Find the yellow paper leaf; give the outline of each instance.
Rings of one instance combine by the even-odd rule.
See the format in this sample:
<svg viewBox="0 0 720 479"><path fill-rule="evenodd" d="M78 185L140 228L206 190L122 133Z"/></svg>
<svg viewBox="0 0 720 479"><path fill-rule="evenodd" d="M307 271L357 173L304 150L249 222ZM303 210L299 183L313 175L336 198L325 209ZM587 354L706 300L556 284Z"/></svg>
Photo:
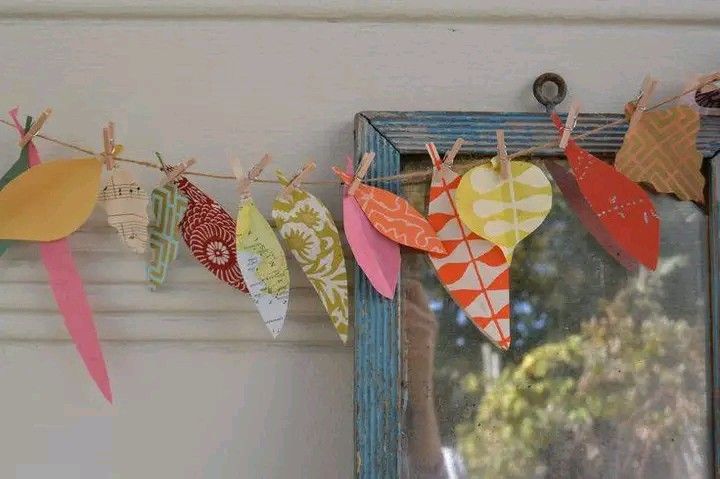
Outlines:
<svg viewBox="0 0 720 479"><path fill-rule="evenodd" d="M509 261L516 245L538 227L549 213L552 203L552 187L541 169L530 163L519 161L511 161L508 179L502 179L497 169L490 164L486 164L473 168L464 175L457 189L456 197L460 218L474 233L500 246Z"/></svg>
<svg viewBox="0 0 720 479"><path fill-rule="evenodd" d="M78 159L52 161L31 168L16 178L0 191L0 239L39 241L52 241L66 237L78 229L89 217L95 205L100 184L101 164L96 158L82 158Z"/></svg>

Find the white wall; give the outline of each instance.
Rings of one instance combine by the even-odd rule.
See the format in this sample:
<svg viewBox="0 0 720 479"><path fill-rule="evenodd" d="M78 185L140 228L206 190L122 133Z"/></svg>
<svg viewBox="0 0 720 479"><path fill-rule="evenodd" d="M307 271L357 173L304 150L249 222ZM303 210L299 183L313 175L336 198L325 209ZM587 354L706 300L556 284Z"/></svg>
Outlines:
<svg viewBox="0 0 720 479"><path fill-rule="evenodd" d="M311 156L319 163L314 179L331 179L330 167L352 151L352 117L363 109L410 110L414 109L539 111L529 88L537 73L558 70L588 111L618 112L648 72L662 79L659 95L676 91L692 73L720 69L720 12L712 0L673 1L500 2L350 2L248 2L180 0L157 2L118 0L32 2L0 0L0 57L3 61L0 106L20 105L26 113L55 108L45 133L98 148L102 123L113 119L128 156L148 160L156 149L172 160L195 156L203 170L227 174L230 155L252 162L268 150L287 171ZM344 478L352 476L352 347L342 347L298 267L294 267L290 317L279 340L272 342L249 300L217 281L183 253L165 290L152 294L144 290L142 261L122 249L111 230L96 219L71 239L104 343L117 404L105 405L83 368L55 310L35 246L15 247L0 260L0 425L0 478ZM235 213L235 196L232 181L197 180ZM16 158L15 132L0 125L0 145L6 167ZM337 187L314 188L338 214ZM66 149L39 142L44 159L73 154ZM253 188L265 209L276 188L262 184ZM147 187L159 180L156 171L132 167Z"/></svg>

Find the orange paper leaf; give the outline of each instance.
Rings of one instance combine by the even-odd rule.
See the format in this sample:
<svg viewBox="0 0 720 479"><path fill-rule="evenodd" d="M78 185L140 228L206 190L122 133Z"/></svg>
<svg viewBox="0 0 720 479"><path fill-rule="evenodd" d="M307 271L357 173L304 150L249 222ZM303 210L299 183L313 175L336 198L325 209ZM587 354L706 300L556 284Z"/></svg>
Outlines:
<svg viewBox="0 0 720 479"><path fill-rule="evenodd" d="M397 243L417 249L433 253L446 253L445 248L428 221L404 199L388 191L363 184L360 184L354 195L361 208L374 227L382 234ZM343 171L334 167L334 171L343 181L346 185L352 182L352 177Z"/></svg>
<svg viewBox="0 0 720 479"><path fill-rule="evenodd" d="M676 106L664 110L644 112L639 122L626 134L624 142L615 159L615 168L633 181L648 183L658 191L665 193L673 193L683 200L690 200L703 203L704 178L700 171L703 155L696 149L696 141L699 128L699 113L688 106Z"/></svg>

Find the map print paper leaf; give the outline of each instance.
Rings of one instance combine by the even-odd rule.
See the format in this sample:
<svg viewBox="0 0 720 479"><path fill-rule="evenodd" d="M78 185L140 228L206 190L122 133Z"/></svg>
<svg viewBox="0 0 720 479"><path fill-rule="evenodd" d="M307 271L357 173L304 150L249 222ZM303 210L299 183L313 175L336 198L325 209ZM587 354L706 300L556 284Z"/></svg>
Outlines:
<svg viewBox="0 0 720 479"><path fill-rule="evenodd" d="M349 312L347 275L344 255L338 230L328 209L313 195L298 188L294 188L287 198L279 194L273 203L272 215L281 236L319 296L342 342L346 343L348 335L348 322ZM289 180L279 171L276 175L284 186Z"/></svg>
<svg viewBox="0 0 720 479"><path fill-rule="evenodd" d="M435 232L425 218L404 199L386 190L369 186L361 183L355 193L355 197L359 205L374 227L381 233L397 243L413 248L434 253L444 253L445 251ZM352 176L333 166L334 171L347 186L352 182Z"/></svg>
<svg viewBox="0 0 720 479"><path fill-rule="evenodd" d="M188 207L180 225L182 237L194 256L201 264L218 278L234 288L244 292L248 291L241 272L237 264L236 247L236 224L232 217L217 203L184 177L180 177L176 182L177 187L188 199Z"/></svg>
<svg viewBox="0 0 720 479"><path fill-rule="evenodd" d="M94 323L93 315L85 292L83 282L75 265L69 242L65 237L58 240L39 243L41 256L57 306L64 319L64 323L91 377L107 400L112 403L112 392L105 361ZM30 171L40 167L41 163L39 153L31 140L26 146ZM21 136L24 131L17 119L17 109L10 113L18 132ZM97 182L99 184L99 161ZM92 194L93 200L97 191Z"/></svg>
<svg viewBox="0 0 720 479"><path fill-rule="evenodd" d="M146 268L146 274L152 291L165 282L169 265L177 258L180 236L179 225L188 207L188 200L179 190L177 186L169 183L154 189L151 194L151 200L153 220L149 225L149 242L151 254L150 260Z"/></svg>
<svg viewBox="0 0 720 479"><path fill-rule="evenodd" d="M283 326L288 307L289 293L289 273L284 252L273 230L267 221L258 210L252 199L241 200L237 220L237 260L250 293L265 324L275 338L280 332Z"/></svg>
<svg viewBox="0 0 720 479"><path fill-rule="evenodd" d="M0 190L4 188L7 184L29 168L28 155L28 146L26 145L21 151L19 158L10 168L0 180ZM13 242L10 240L0 240L0 257ZM27 132L32 123L32 118L27 116L25 128L22 132ZM15 108L11 111L11 115L17 116L18 108Z"/></svg>
<svg viewBox="0 0 720 479"><path fill-rule="evenodd" d="M4 219L0 224L0 239L8 239L32 241L51 241L67 237L85 223L94 208L100 182L101 164L95 157L54 161L38 165L22 173L0 190L0 217Z"/></svg>
<svg viewBox="0 0 720 479"><path fill-rule="evenodd" d="M123 243L134 252L141 254L145 252L148 241L148 226L149 220L147 211L148 203L147 193L137 184L130 172L116 166L110 173L98 196L98 201L107 214L109 225L116 229Z"/></svg>
<svg viewBox="0 0 720 479"><path fill-rule="evenodd" d="M475 167L464 174L457 189L456 198L460 218L472 231L502 248L508 261L511 261L512 253L517 244L539 227L549 213L552 203L552 189L549 181L541 169L531 163L519 161L511 161L508 170L508 179L503 179L493 165L488 163Z"/></svg>
<svg viewBox="0 0 720 479"><path fill-rule="evenodd" d="M343 194L343 223L345 235L357 264L362 270L375 290L384 297L392 299L395 294L401 263L400 245L383 235L373 225L359 206L354 196ZM352 158L347 158L346 171L351 177L354 173Z"/></svg>
<svg viewBox="0 0 720 479"><path fill-rule="evenodd" d="M652 270L656 268L659 251L659 228L660 222L649 196L642 188L611 166L603 162L578 146L574 140L570 138L565 153L578 185L588 204L618 246L638 262ZM559 131L563 126L558 116L554 113L551 118Z"/></svg>
<svg viewBox="0 0 720 479"><path fill-rule="evenodd" d="M428 219L442 241L448 254L432 254L428 255L437 272L438 277L454 300L478 329L502 349L508 349L511 341L509 299L509 264L500 248L479 237L460 221L455 196L461 177L451 169L449 165L442 163L432 143L429 147L434 166L429 196Z"/></svg>
<svg viewBox="0 0 720 479"><path fill-rule="evenodd" d="M547 161L545 165L563 194L566 201L583 225L605 251L629 271L633 272L638 270L638 262L617 244L598 217L594 212L582 194L575 178L570 172L554 161Z"/></svg>
<svg viewBox="0 0 720 479"><path fill-rule="evenodd" d="M654 187L658 192L673 193L682 200L691 200L703 204L704 177L700 171L702 164L702 155L696 148L697 135L699 131L699 113L689 106L682 105L665 109L645 112L636 126L627 133L623 143L615 158L615 168L633 181L647 183Z"/></svg>

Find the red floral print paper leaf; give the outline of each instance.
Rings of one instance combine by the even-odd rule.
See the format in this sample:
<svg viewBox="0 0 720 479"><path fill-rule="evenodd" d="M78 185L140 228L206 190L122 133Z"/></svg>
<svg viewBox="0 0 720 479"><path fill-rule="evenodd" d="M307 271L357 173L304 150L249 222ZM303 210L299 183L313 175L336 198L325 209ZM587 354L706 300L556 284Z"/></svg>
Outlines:
<svg viewBox="0 0 720 479"><path fill-rule="evenodd" d="M180 177L176 183L181 192L188 198L188 206L184 216L179 226L183 239L196 259L219 279L242 292L249 292L237 263L236 250L236 222L220 205L184 177Z"/></svg>
<svg viewBox="0 0 720 479"><path fill-rule="evenodd" d="M595 157L581 147L571 137L566 148L565 153L580 190L591 208L616 244L637 261L653 271L656 267L659 253L659 231L660 221L649 196L642 188L611 166ZM551 119L560 132L563 126L557 114L553 112Z"/></svg>

